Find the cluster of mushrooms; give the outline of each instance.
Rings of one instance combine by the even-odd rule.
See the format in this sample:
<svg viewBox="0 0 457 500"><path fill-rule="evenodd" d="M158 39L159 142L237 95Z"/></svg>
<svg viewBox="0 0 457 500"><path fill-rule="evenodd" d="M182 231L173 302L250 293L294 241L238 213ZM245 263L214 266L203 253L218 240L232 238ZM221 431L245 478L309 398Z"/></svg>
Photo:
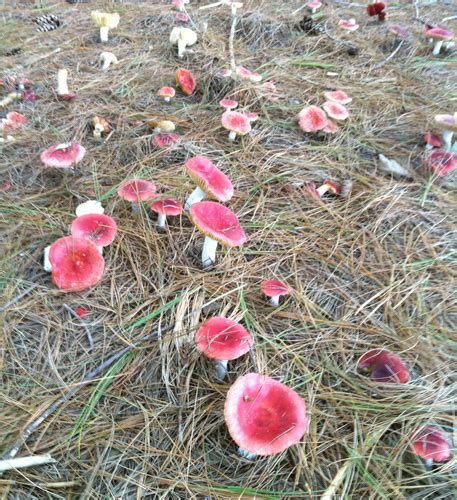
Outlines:
<svg viewBox="0 0 457 500"><path fill-rule="evenodd" d="M219 244L226 247L238 247L245 243L246 235L234 212L224 205L230 201L234 193L232 182L210 159L197 155L187 160L183 169L196 185L183 204L175 198L158 196L155 184L150 180L135 178L126 180L118 188L118 196L131 204L135 212L144 201L157 216L157 227L164 228L168 217L178 216L186 212L190 220L205 237L201 257L203 269L216 263L216 251ZM308 422L305 402L293 389L269 377L254 372L238 377L228 390L225 406L225 418L230 434L239 447L239 454L247 459L279 453L300 441L307 430ZM58 239L45 250L45 269L51 273L53 283L65 292L77 292L93 286L102 279L105 266L102 248L113 242L117 231L116 221L105 213L99 201L90 200L77 207L69 235ZM215 362L216 377L222 382L226 377L228 362L247 354L253 346L254 338L241 324L221 316L214 316L203 322L195 335L195 344L198 351ZM314 105L304 107L297 117L299 126L305 133L316 132L335 133L339 129L335 121L345 121L350 114L346 107L353 99L342 90L325 91L326 100L321 108ZM375 349L364 353L357 363L357 371L368 376L374 383L405 384L409 379L409 370L400 356L384 349ZM457 168L456 143L452 144L452 134L457 131L457 113L450 115L436 115L435 123L443 132L443 143L433 132L423 136L429 148L445 148L431 151L426 162L438 176ZM412 450L429 463L448 459L451 455L449 439L442 429L436 426L426 426L412 438ZM249 133L252 125L259 117L252 112L237 110L239 103L231 99L222 99L219 104L223 109L221 124L229 133L229 142ZM48 168L70 169L83 160L86 150L77 142L53 145L41 153L41 161ZM174 123L168 120L159 120L151 125L155 131L153 143L161 148L180 141ZM107 43L110 30L119 25L120 14L95 11L90 15L100 30L100 42ZM177 46L179 59L197 40L197 34L189 28L174 27L169 42ZM273 307L279 306L280 297L291 294L291 287L281 281L270 279L261 283L261 292L269 298ZM0 124L3 142L13 142L12 133L25 125L26 117L11 110ZM306 195L319 200L326 194L340 194L341 187L328 178L318 189L313 182L303 188ZM221 70L220 77L239 78L258 84L263 76L242 66ZM185 95L192 95L197 81L189 70L180 67L176 72L176 84ZM18 91L10 93L0 104L5 108L16 100L33 101L36 97L28 87L28 81L19 81ZM424 35L435 42L434 55L438 54L444 42L452 39L452 34L439 27L428 27ZM62 68L58 73L57 100L73 101L77 95L68 90L68 71ZM94 136L99 139L112 129L103 116L93 118ZM186 7L190 0L173 0L172 5L177 9L176 20L182 23L190 22ZM368 16L377 16L380 23L385 20L385 3L373 2L367 8ZM159 88L156 94L167 102L174 98L176 91L172 86ZM101 57L104 70L119 62L113 54L104 51ZM278 99L274 82L265 82L262 88L272 101ZM339 21L339 27L351 32L360 26L352 19ZM212 5L227 5L236 11L242 4L229 0L222 0ZM404 38L406 30L392 24L389 31ZM321 7L320 0L312 0L307 4L313 14Z"/></svg>

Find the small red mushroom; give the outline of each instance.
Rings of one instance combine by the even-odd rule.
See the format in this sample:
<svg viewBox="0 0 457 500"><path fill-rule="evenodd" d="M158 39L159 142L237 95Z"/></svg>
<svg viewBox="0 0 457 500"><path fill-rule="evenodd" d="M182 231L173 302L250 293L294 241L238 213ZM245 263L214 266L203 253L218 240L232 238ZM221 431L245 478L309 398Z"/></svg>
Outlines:
<svg viewBox="0 0 457 500"><path fill-rule="evenodd" d="M42 162L46 167L65 168L71 168L82 160L86 152L84 147L77 143L65 143L52 146L43 151L40 156Z"/></svg>
<svg viewBox="0 0 457 500"><path fill-rule="evenodd" d="M183 68L179 68L176 72L176 82L179 87L185 95L192 95L195 90L196 86L196 82L195 78L192 73L188 70Z"/></svg>
<svg viewBox="0 0 457 500"><path fill-rule="evenodd" d="M347 104L351 102L352 98L346 94L347 93L342 90L336 90L332 91L328 91L324 93L325 96L328 101L331 101L336 102L342 104Z"/></svg>
<svg viewBox="0 0 457 500"><path fill-rule="evenodd" d="M189 216L194 225L205 235L205 239L202 254L202 263L203 267L207 267L213 264L216 259L216 252L218 243L224 246L231 247L235 247L243 245L246 239L246 235L235 214L228 208L218 203L210 201L202 201L197 203L192 204L189 210Z"/></svg>
<svg viewBox="0 0 457 500"><path fill-rule="evenodd" d="M450 440L448 436L441 428L434 426L427 426L419 430L413 437L411 445L415 455L425 460L426 466L431 467L434 461L439 462L444 461L451 457L452 453L450 444Z"/></svg>
<svg viewBox="0 0 457 500"><path fill-rule="evenodd" d="M6 118L2 119L2 121L0 125L0 129L5 131L16 130L20 129L27 121L26 117L20 113L13 111L6 113Z"/></svg>
<svg viewBox="0 0 457 500"><path fill-rule="evenodd" d="M329 117L335 119L333 120L342 121L348 119L349 113L347 109L344 105L337 102L330 101L326 101L323 106L323 108Z"/></svg>
<svg viewBox="0 0 457 500"><path fill-rule="evenodd" d="M220 101L219 104L222 108L229 110L235 109L238 106L238 102L234 100L225 98Z"/></svg>
<svg viewBox="0 0 457 500"><path fill-rule="evenodd" d="M216 372L218 380L224 380L227 370L227 362L238 358L247 353L253 344L254 340L248 331L240 324L224 317L217 316L206 320L200 327L196 333L195 338L196 346L199 351L209 358L216 360Z"/></svg>
<svg viewBox="0 0 457 500"><path fill-rule="evenodd" d="M254 459L257 455L265 456L278 454L293 445L298 443L307 430L308 422L305 402L296 392L287 386L269 377L254 373L250 373L238 378L228 391L224 409L225 420L231 437L239 447L238 453L248 459Z"/></svg>
<svg viewBox="0 0 457 500"><path fill-rule="evenodd" d="M100 281L103 275L104 267L104 260L97 247L92 241L86 238L79 238L72 236L68 236L59 239L51 245L49 253L49 259L52 270L52 280L55 285L64 291L75 292L84 290L93 286Z"/></svg>
<svg viewBox="0 0 457 500"><path fill-rule="evenodd" d="M423 134L423 139L426 144L426 148L427 150L431 150L434 148L439 148L442 146L442 142L438 136L430 132L426 132L428 133Z"/></svg>
<svg viewBox="0 0 457 500"><path fill-rule="evenodd" d="M174 198L168 198L159 200L149 205L149 208L153 211L158 214L158 218L157 223L158 227L163 228L165 227L166 219L167 216L176 216L182 214L182 205L179 201Z"/></svg>
<svg viewBox="0 0 457 500"><path fill-rule="evenodd" d="M117 225L115 220L108 215L92 213L77 217L72 223L70 231L73 236L77 238L87 238L94 242L97 247L104 247L110 245L116 236L117 230Z"/></svg>
<svg viewBox="0 0 457 500"><path fill-rule="evenodd" d="M307 3L307 7L311 10L311 12L313 15L322 5L321 1L319 0L311 0Z"/></svg>
<svg viewBox="0 0 457 500"><path fill-rule="evenodd" d="M442 46L444 42L448 40L452 40L454 37L453 33L443 28L439 27L433 27L425 30L425 36L433 41L434 41L434 48L432 54L435 56L439 55Z"/></svg>
<svg viewBox="0 0 457 500"><path fill-rule="evenodd" d="M290 287L285 283L274 279L272 280L265 280L261 282L261 290L263 294L270 298L271 304L276 308L279 304L279 297L289 295L291 291Z"/></svg>
<svg viewBox="0 0 457 500"><path fill-rule="evenodd" d="M162 149L167 147L175 143L179 142L179 135L171 133L160 133L156 135L155 135L153 139L153 143L158 147Z"/></svg>
<svg viewBox="0 0 457 500"><path fill-rule="evenodd" d="M80 318L84 318L87 315L89 311L85 308L81 306L76 306L78 307L74 307L73 310Z"/></svg>
<svg viewBox="0 0 457 500"><path fill-rule="evenodd" d="M407 367L401 358L396 354L384 349L375 349L367 352L361 356L357 363L357 370L365 374L369 374L371 380L378 382L404 384L408 382L409 378L409 372Z"/></svg>
<svg viewBox="0 0 457 500"><path fill-rule="evenodd" d="M208 159L201 156L195 156L187 161L185 165L185 169L187 173L197 185L197 187L188 198L185 204L185 210L188 210L192 204L200 201L207 197L207 196L221 202L228 202L232 197L234 192L232 183L228 177L222 172Z"/></svg>
<svg viewBox="0 0 457 500"><path fill-rule="evenodd" d="M159 89L157 93L158 96L163 98L165 102L170 102L171 98L175 97L175 89L172 87L167 87L167 86Z"/></svg>
<svg viewBox="0 0 457 500"><path fill-rule="evenodd" d="M360 27L359 26L354 18L352 18L348 20L341 19L338 23L339 26L343 29L347 31L352 32L358 29Z"/></svg>
<svg viewBox="0 0 457 500"><path fill-rule="evenodd" d="M336 133L339 129L338 125L334 122L331 120L327 119L327 125L321 130L326 133Z"/></svg>
<svg viewBox="0 0 457 500"><path fill-rule="evenodd" d="M175 20L179 22L188 23L190 20L189 16L186 13L182 12L178 12L175 16Z"/></svg>
<svg viewBox="0 0 457 500"><path fill-rule="evenodd" d="M335 182L329 179L326 179L322 185L316 190L320 197L321 197L328 192L332 194L336 195L340 194L341 189L340 188Z"/></svg>
<svg viewBox="0 0 457 500"><path fill-rule="evenodd" d="M425 161L426 166L432 170L434 174L440 177L443 177L457 168L457 157L451 153L447 151L441 150L435 150L430 152Z"/></svg>
<svg viewBox="0 0 457 500"><path fill-rule="evenodd" d="M248 134L251 130L251 126L249 118L245 115L239 112L235 111L227 111L223 113L221 120L222 125L225 129L229 130L229 141L233 142L237 135L244 135Z"/></svg>
<svg viewBox="0 0 457 500"><path fill-rule="evenodd" d="M368 16L372 17L374 16L378 16L378 20L380 21L384 21L386 15L384 11L386 5L382 2L375 2L368 5L367 10Z"/></svg>
<svg viewBox="0 0 457 500"><path fill-rule="evenodd" d="M247 68L242 66L238 66L236 69L236 73L240 78L253 82L259 82L262 80L262 76L258 73L252 71Z"/></svg>
<svg viewBox="0 0 457 500"><path fill-rule="evenodd" d="M324 111L320 108L316 106L309 106L302 109L298 115L298 122L301 129L306 132L315 132L324 129L327 125L328 121Z"/></svg>
<svg viewBox="0 0 457 500"><path fill-rule="evenodd" d="M138 202L151 200L155 196L156 192L156 187L153 182L141 179L132 179L124 182L118 189L118 195L123 199L132 203L132 209L137 212L138 209Z"/></svg>

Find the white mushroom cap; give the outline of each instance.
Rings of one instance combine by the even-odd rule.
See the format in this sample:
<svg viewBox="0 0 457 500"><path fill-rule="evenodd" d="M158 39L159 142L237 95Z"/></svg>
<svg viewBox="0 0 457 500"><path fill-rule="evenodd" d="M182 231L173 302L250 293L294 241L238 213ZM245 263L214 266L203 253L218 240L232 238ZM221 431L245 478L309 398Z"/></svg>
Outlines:
<svg viewBox="0 0 457 500"><path fill-rule="evenodd" d="M95 200L89 200L78 205L75 211L76 216L78 217L82 215L91 214L104 214L104 209L102 205L99 201Z"/></svg>
<svg viewBox="0 0 457 500"><path fill-rule="evenodd" d="M192 30L188 28L182 27L174 27L170 34L169 42L174 45L178 45L178 54L181 58L186 46L190 46L195 44L197 40L197 33Z"/></svg>
<svg viewBox="0 0 457 500"><path fill-rule="evenodd" d="M91 17L95 24L100 27L106 27L110 29L117 27L120 21L120 15L117 13L105 13L98 11L91 11Z"/></svg>
<svg viewBox="0 0 457 500"><path fill-rule="evenodd" d="M108 52L102 52L100 55L100 60L102 61L103 65L103 69L107 69L111 64L118 64L119 62L117 58L114 53Z"/></svg>

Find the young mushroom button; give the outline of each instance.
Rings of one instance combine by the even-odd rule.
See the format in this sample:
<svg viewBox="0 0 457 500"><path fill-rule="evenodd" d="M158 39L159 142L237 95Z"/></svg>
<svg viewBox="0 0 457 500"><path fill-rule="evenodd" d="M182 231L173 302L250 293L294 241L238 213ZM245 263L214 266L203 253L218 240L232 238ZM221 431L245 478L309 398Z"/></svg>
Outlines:
<svg viewBox="0 0 457 500"><path fill-rule="evenodd" d="M279 297L289 295L291 291L289 286L285 283L277 280L264 280L261 284L261 290L263 294L270 298L271 304L276 308L279 304Z"/></svg>

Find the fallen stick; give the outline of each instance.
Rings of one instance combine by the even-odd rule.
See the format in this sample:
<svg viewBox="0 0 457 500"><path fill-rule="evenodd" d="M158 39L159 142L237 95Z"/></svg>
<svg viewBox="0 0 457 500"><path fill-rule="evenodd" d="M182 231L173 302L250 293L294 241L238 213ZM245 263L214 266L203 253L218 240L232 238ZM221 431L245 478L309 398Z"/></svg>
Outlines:
<svg viewBox="0 0 457 500"><path fill-rule="evenodd" d="M24 457L10 459L0 460L0 473L5 471L23 468L52 463L57 463L51 456L47 454L48 455L40 455Z"/></svg>

